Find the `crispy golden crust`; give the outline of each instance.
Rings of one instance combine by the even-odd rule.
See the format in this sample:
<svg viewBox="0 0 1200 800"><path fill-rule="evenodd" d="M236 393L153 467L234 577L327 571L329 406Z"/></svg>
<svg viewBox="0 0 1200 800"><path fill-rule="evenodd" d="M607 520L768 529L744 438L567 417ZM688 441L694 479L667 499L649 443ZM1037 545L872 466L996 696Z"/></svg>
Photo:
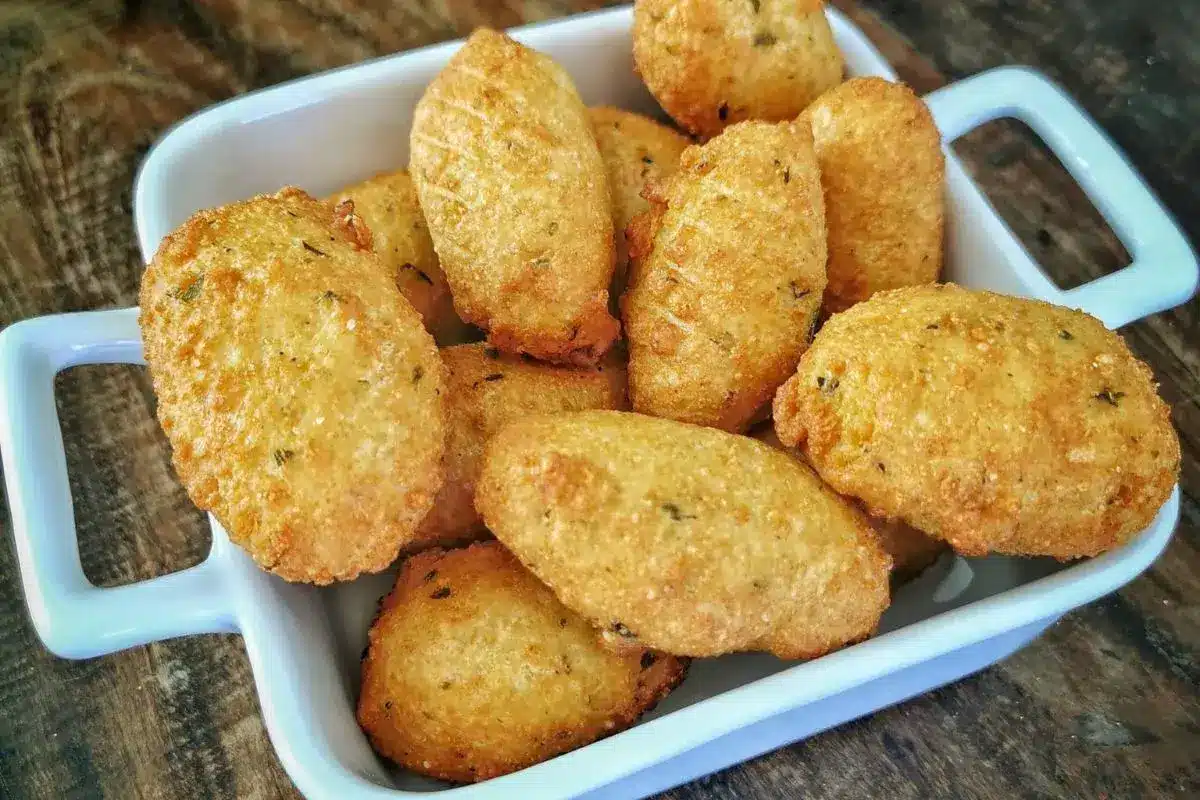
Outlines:
<svg viewBox="0 0 1200 800"><path fill-rule="evenodd" d="M685 677L686 660L644 649L617 655L602 647L589 623L563 605L497 542L488 542L453 551L430 550L406 560L369 633L357 717L376 751L416 773L459 782L481 781L521 769L627 728L664 697Z"/></svg>
<svg viewBox="0 0 1200 800"><path fill-rule="evenodd" d="M908 288L881 293L830 319L774 402L774 418L781 441L800 447L825 480L842 493L861 498L873 513L903 520L972 556L991 552L1069 558L1094 555L1123 543L1150 522L1178 479L1180 446L1149 369L1131 354L1120 337L1084 313L1029 300L943 285Z"/></svg>
<svg viewBox="0 0 1200 800"><path fill-rule="evenodd" d="M946 544L908 525L901 520L891 520L866 514L861 502L852 498L844 498L862 511L884 550L892 560L892 582L901 582L919 573L936 561L937 557L948 549ZM770 422L756 428L750 435L770 446L782 450L810 468L803 455L798 449L785 446L779 439Z"/></svg>
<svg viewBox="0 0 1200 800"><path fill-rule="evenodd" d="M764 647L784 657L816 654L799 648L836 631L837 639L825 638L825 649L870 634L888 602L888 561L862 517L791 458L749 438L676 422L623 412L591 411L514 421L499 432L488 446L475 502L492 532L567 604L594 622L611 645L653 646L677 654L704 656ZM846 588L832 602L826 593L834 586Z"/></svg>
<svg viewBox="0 0 1200 800"><path fill-rule="evenodd" d="M680 155L689 143L686 137L674 130L641 115L610 107L589 108L591 119L601 156L605 163L612 200L612 212L616 249L616 262L610 296L618 299L624 291L628 264L629 249L624 231L634 216L649 207L641 192L647 182L666 179L676 171Z"/></svg>
<svg viewBox="0 0 1200 800"><path fill-rule="evenodd" d="M839 312L881 290L936 282L942 267L944 215L944 160L939 133L925 103L906 86L874 77L851 79L821 96L800 118L811 124L823 183L828 234L828 284L824 301L825 314Z"/></svg>
<svg viewBox="0 0 1200 800"><path fill-rule="evenodd" d="M826 237L819 175L808 126L781 123L746 122L730 128L704 146L688 147L681 158L679 171L662 186L651 184L646 191L652 207L628 227L633 267L629 287L622 303L630 349L630 383L634 409L643 413L736 431L744 429L792 371L807 345L825 286Z"/></svg>
<svg viewBox="0 0 1200 800"><path fill-rule="evenodd" d="M416 107L411 136L411 170L437 253L451 286L459 316L486 329L492 346L557 362L593 365L614 340L620 327L608 312L608 290L613 268L613 234L607 178L586 111L568 75L550 59L492 30L478 29L429 86Z"/></svg>
<svg viewBox="0 0 1200 800"><path fill-rule="evenodd" d="M714 136L726 126L747 119L778 121L794 119L808 104L843 79L843 58L836 46L820 0L637 0L634 9L634 55L637 69L659 103L683 128L703 136Z"/></svg>
<svg viewBox="0 0 1200 800"><path fill-rule="evenodd" d="M446 480L421 528L421 541L445 543L478 537L485 533L483 522L474 508L475 485L487 440L508 421L538 414L595 409L620 409L628 407L625 366L610 359L595 368L559 367L506 355L482 343L445 348L440 352L447 369L445 400L447 417Z"/></svg>
<svg viewBox="0 0 1200 800"><path fill-rule="evenodd" d="M461 341L466 334L466 326L455 313L449 288L436 256L411 178L405 169L380 174L359 183L347 186L325 200L335 203L347 199L353 202L355 210L371 231L374 249L401 292L418 311L426 327L439 343L452 344Z"/></svg>
<svg viewBox="0 0 1200 800"><path fill-rule="evenodd" d="M297 189L198 213L166 238L142 278L140 325L158 402L158 417L171 443L176 471L197 506L213 512L230 534L263 567L287 579L322 584L384 569L413 535L440 485L443 444L442 366L432 339L369 248L370 237L347 203L334 210Z"/></svg>

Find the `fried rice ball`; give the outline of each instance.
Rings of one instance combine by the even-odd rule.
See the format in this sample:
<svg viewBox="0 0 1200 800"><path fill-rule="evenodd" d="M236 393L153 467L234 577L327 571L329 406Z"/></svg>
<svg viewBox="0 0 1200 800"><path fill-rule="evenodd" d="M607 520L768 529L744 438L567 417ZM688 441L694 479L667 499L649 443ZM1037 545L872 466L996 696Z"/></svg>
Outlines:
<svg viewBox="0 0 1200 800"><path fill-rule="evenodd" d="M730 124L749 119L780 121L794 119L810 102L842 81L844 61L837 47L821 0L637 0L634 7L634 57L638 72L662 107L684 128L703 137L713 137Z"/></svg>
<svg viewBox="0 0 1200 800"><path fill-rule="evenodd" d="M326 200L333 203L348 199L353 201L355 210L372 233L373 247L401 292L420 314L427 329L440 344L454 344L464 340L468 329L454 311L450 290L435 253L410 175L405 169L382 173L363 181L346 187Z"/></svg>
<svg viewBox="0 0 1200 800"><path fill-rule="evenodd" d="M903 521L949 543L962 555L1004 554L1050 556L1063 560L1095 555L1123 544L1149 524L1172 490L1180 469L1180 446L1149 369L1131 354L1122 339L1086 313L1035 301L942 284L882 292L830 319L774 402L774 419L779 438L790 447L798 445L823 478L839 492L862 499L871 513Z"/></svg>
<svg viewBox="0 0 1200 800"><path fill-rule="evenodd" d="M934 563L940 555L948 549L944 542L929 536L899 520L893 520L867 515L867 520L883 548L892 561L892 583L901 583L915 576ZM807 468L811 468L797 449L786 447L780 440L769 422L755 428L751 436L794 457ZM862 508L861 502L850 499L857 507Z"/></svg>
<svg viewBox="0 0 1200 800"><path fill-rule="evenodd" d="M445 461L446 480L421 528L420 542L449 543L486 535L483 523L474 506L475 486L487 440L507 422L531 415L601 408L620 409L628 407L625 366L614 359L607 358L597 368L562 367L506 355L482 343L445 348L440 352L447 370L445 398L447 421L447 439Z"/></svg>
<svg viewBox="0 0 1200 800"><path fill-rule="evenodd" d="M646 194L652 206L628 227L633 269L622 305L630 352L629 376L633 408L639 412L734 431L745 430L794 369L809 340L825 286L826 238L820 179L808 126L790 123L743 122L705 144L684 150L678 171L664 184L650 184Z"/></svg>
<svg viewBox="0 0 1200 800"><path fill-rule="evenodd" d="M432 238L461 318L487 330L489 343L502 350L560 363L593 365L615 340L620 326L607 310L614 255L611 207L606 173L586 110L568 74L548 58L493 30L477 29L428 87L415 108L411 137L411 171Z"/></svg>
<svg viewBox="0 0 1200 800"><path fill-rule="evenodd" d="M680 683L686 673L686 660L643 648L619 655L601 646L591 625L564 605L496 541L457 550L429 550L406 560L372 627L362 669L362 688L356 717L374 747L383 756L416 773L457 782L481 781L525 768L629 727Z"/></svg>
<svg viewBox="0 0 1200 800"><path fill-rule="evenodd" d="M690 142L685 136L642 115L610 107L596 107L589 110L598 146L606 167L612 199L612 211L616 250L616 262L610 297L619 298L625 287L629 253L625 230L635 215L646 210L649 206L641 193L647 182L664 180L676 171L680 155Z"/></svg>
<svg viewBox="0 0 1200 800"><path fill-rule="evenodd" d="M709 656L751 649L766 649L783 658L808 658L872 634L887 603L889 561L863 517L792 458L750 438L683 423L624 412L590 411L524 419L508 424L489 443L475 503L492 532L566 604L596 624L610 647L647 646L682 655Z"/></svg>
<svg viewBox="0 0 1200 800"><path fill-rule="evenodd" d="M824 189L828 243L828 285L824 298L824 313L837 313L878 291L936 282L942 268L944 216L944 160L940 135L926 105L906 86L875 77L853 78L820 96L800 117L811 126Z"/></svg>
<svg viewBox="0 0 1200 800"><path fill-rule="evenodd" d="M370 247L369 233L348 202L334 209L293 187L197 214L165 238L142 280L140 326L158 403L158 417L172 446L175 469L194 502L217 517L232 538L264 568L288 580L324 584L384 569L415 533L441 484L444 431L442 402L443 368L433 341Z"/></svg>

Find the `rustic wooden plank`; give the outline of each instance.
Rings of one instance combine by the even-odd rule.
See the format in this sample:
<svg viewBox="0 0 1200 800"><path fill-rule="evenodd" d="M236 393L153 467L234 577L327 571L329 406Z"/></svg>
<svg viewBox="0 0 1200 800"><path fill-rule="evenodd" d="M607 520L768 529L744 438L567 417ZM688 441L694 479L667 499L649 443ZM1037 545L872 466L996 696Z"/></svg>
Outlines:
<svg viewBox="0 0 1200 800"><path fill-rule="evenodd" d="M10 112L0 133L0 325L35 314L132 304L141 270L129 216L133 173L145 150L168 125L193 110L244 91L303 74L460 35L476 24L510 25L592 7L590 0L487 3L468 0L298 0L126 3L92 0L50 4L18 1L0 5L0 93ZM1194 755L1200 734L1197 666L1200 522L1200 305L1196 303L1125 330L1131 344L1157 371L1186 445L1184 521L1169 551L1147 576L1117 595L1072 615L1016 657L980 676L670 793L672 798L927 796L1197 796L1200 786ZM61 662L42 651L28 624L6 535L0 564L0 797L295 797L271 749L258 713L248 666L237 637L207 637L156 645L88 662ZM1021 62L1041 68L1063 83L1111 132L1195 237L1200 231L1196 122L1200 119L1200 7L1188 4L965 0L836 0L864 27L909 82L922 91L990 66ZM146 376L137 369L108 367L71 371L58 384L85 569L97 584L114 585L180 568L201 558L208 544L205 526L172 477ZM1084 281L1123 262L1120 245L1035 140L1020 128L1000 125L967 137L958 151L1031 251L1061 283Z"/></svg>

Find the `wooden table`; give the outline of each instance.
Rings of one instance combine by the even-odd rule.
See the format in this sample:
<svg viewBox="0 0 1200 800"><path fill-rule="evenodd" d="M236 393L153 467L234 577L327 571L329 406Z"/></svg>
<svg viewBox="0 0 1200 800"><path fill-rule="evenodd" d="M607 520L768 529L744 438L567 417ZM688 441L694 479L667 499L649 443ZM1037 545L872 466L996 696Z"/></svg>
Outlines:
<svg viewBox="0 0 1200 800"><path fill-rule="evenodd" d="M142 268L131 229L131 188L137 165L155 138L181 116L231 95L315 71L460 35L479 24L506 26L589 8L592 0L485 3L471 0L226 0L151 2L8 0L0 5L0 95L6 103L0 146L0 326L34 314L133 305ZM1125 329L1132 349L1154 366L1185 445L1183 522L1165 557L1126 590L1073 614L1016 657L967 681L669 793L670 798L1018 797L1200 797L1200 614L1200 302ZM59 661L43 651L28 622L8 536L0 546L0 797L293 797L294 791L272 752L258 712L247 661L236 636L190 638L83 662ZM1197 241L1200 234L1200 4L1117 0L838 0L919 91L1000 64L1029 63L1056 78L1105 126ZM59 398L86 573L106 587L196 564L208 547L206 526L172 476L145 372L125 366L73 369L59 379ZM1088 204L1024 128L999 123L968 137L957 148L1003 214L1059 282L1072 285L1120 266L1125 253Z"/></svg>

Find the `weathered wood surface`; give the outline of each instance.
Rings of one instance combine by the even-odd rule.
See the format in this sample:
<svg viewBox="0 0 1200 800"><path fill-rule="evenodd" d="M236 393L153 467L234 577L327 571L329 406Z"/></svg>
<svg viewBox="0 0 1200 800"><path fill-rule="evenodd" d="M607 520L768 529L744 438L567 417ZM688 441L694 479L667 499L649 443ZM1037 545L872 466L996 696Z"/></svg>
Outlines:
<svg viewBox="0 0 1200 800"><path fill-rule="evenodd" d="M590 8L589 0L486 3L469 0L229 0L144 2L8 0L0 7L0 326L36 314L133 304L141 271L130 219L132 178L152 141L182 115L234 94L306 73L463 34L476 24L510 25ZM1200 616L1200 302L1125 329L1130 344L1157 372L1185 444L1183 521L1167 555L1145 576L1120 593L1071 615L1020 655L967 681L669 793L676 800L764 797L1200 797ZM295 793L273 754L257 710L248 664L237 638L209 636L164 643L86 662L58 661L42 650L27 620L8 535L0 536L0 797L293 797ZM873 37L907 80L923 91L990 66L1026 62L1056 77L1110 131L1193 236L1200 240L1200 4L1094 0L837 0ZM138 368L72 370L59 380L59 399L86 572L100 585L115 585L195 564L208 547L203 520L173 479L146 375ZM1123 264L1124 252L1085 201L1022 128L1001 124L971 135L958 148L1007 219L1061 284L1077 283Z"/></svg>

